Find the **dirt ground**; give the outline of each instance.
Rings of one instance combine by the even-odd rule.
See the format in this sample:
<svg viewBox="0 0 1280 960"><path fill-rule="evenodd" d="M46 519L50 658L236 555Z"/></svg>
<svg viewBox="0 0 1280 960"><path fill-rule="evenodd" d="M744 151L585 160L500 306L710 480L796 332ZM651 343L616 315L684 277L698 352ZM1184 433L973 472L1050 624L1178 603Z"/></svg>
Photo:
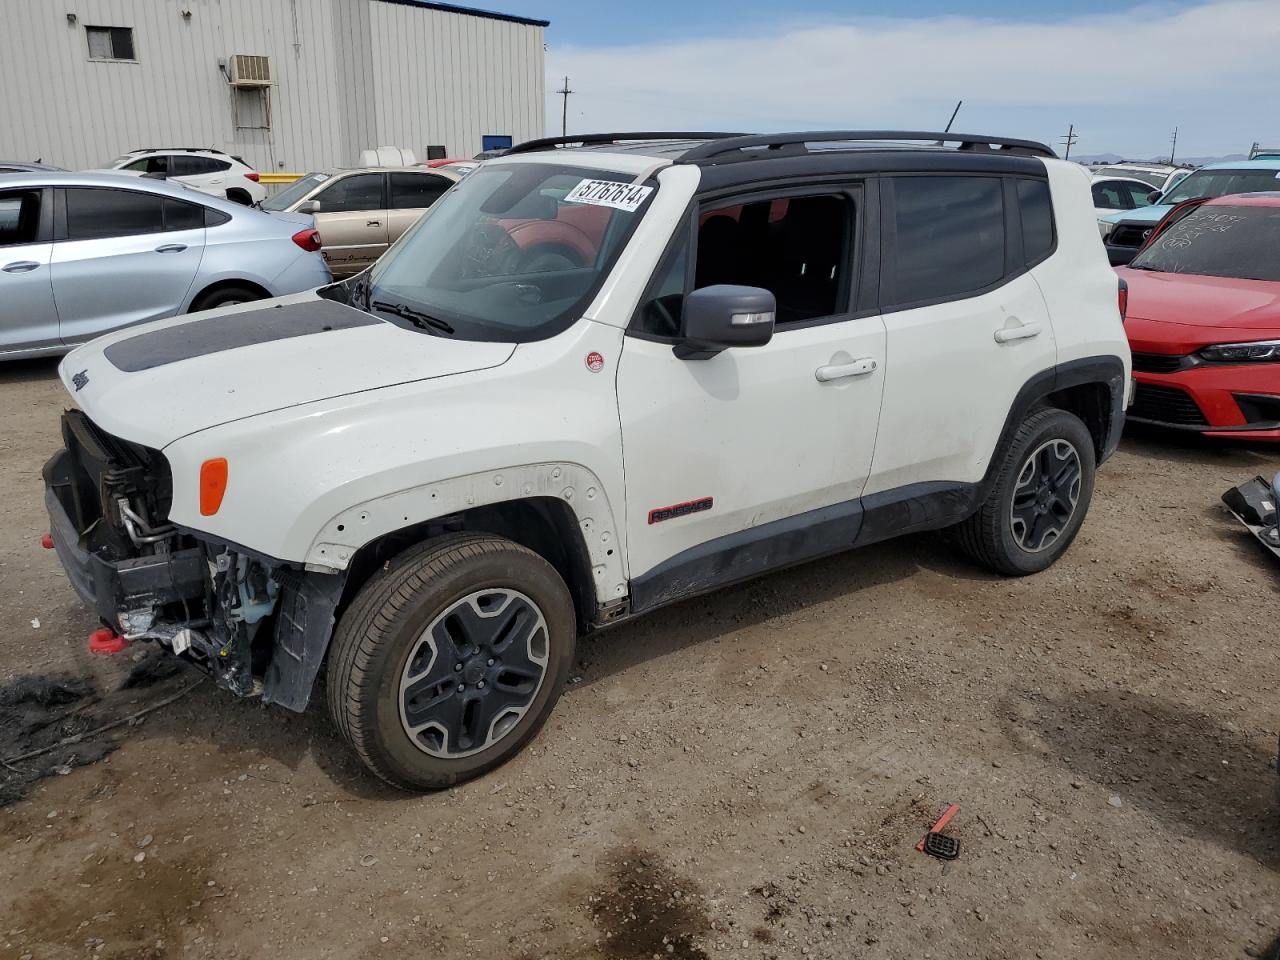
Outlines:
<svg viewBox="0 0 1280 960"><path fill-rule="evenodd" d="M1090 516L1073 548L1050 572L1017 581L995 578L958 559L937 536L915 536L793 570L666 610L581 643L579 672L533 747L494 774L446 793L410 797L379 785L349 755L316 702L305 716L234 699L205 683L134 723L56 755L60 774L23 786L37 759L0 772L24 798L0 808L0 958L605 958L1211 958L1280 955L1280 823L1274 762L1280 718L1280 568L1226 512L1217 499L1227 486L1280 467L1280 451L1138 433L1102 471ZM58 444L57 417L64 402L51 361L0 366L0 687L10 692L4 727L21 726L13 686L29 674L81 682L54 711L76 712L58 731L120 718L181 691L199 675L187 670L119 688L122 678L150 664L146 651L92 659L83 640L94 625L39 539L45 528L38 468ZM961 858L945 866L913 847L949 802L962 807L949 832L961 841Z"/></svg>

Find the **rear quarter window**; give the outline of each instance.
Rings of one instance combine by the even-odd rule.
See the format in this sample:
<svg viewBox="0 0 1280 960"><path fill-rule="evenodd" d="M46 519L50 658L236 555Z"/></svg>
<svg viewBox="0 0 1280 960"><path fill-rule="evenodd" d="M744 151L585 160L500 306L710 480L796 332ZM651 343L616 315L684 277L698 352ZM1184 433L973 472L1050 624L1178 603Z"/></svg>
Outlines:
<svg viewBox="0 0 1280 960"><path fill-rule="evenodd" d="M1022 234L1024 263L1030 268L1049 256L1055 245L1055 232L1050 191L1047 181L1020 178L1016 183L1016 190Z"/></svg>

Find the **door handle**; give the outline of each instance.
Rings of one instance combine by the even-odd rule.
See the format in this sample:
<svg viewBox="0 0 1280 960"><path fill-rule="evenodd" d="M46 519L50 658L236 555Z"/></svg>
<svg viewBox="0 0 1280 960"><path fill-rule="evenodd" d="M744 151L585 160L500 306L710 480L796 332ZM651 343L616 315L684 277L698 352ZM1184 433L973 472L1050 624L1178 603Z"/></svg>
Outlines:
<svg viewBox="0 0 1280 960"><path fill-rule="evenodd" d="M155 252L163 253L180 252L187 250L187 244L172 243L170 244L165 244L155 248Z"/></svg>
<svg viewBox="0 0 1280 960"><path fill-rule="evenodd" d="M367 226L374 227L382 225L380 220L371 220L367 222Z"/></svg>
<svg viewBox="0 0 1280 960"><path fill-rule="evenodd" d="M815 372L816 379L820 382L827 382L845 378L863 376L873 373L878 367L877 361L872 358L862 358L846 363L820 366Z"/></svg>
<svg viewBox="0 0 1280 960"><path fill-rule="evenodd" d="M16 261L7 264L2 268L4 272L15 273L22 273L31 271L39 267L39 263L32 261Z"/></svg>
<svg viewBox="0 0 1280 960"><path fill-rule="evenodd" d="M1010 318L1009 322L1017 325L1004 327L995 331L994 338L996 342L1001 344L1016 340L1033 338L1041 333L1041 326L1040 322L1021 323L1015 318Z"/></svg>

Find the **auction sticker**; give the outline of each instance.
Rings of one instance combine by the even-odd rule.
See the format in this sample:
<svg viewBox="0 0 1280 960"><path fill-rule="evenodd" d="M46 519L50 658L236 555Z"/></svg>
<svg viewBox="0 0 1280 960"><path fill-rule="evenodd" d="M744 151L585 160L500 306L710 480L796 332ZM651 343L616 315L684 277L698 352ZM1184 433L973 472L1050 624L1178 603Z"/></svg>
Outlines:
<svg viewBox="0 0 1280 960"><path fill-rule="evenodd" d="M583 179L565 196L565 202L580 203L609 207L633 213L654 189L650 187L605 180Z"/></svg>

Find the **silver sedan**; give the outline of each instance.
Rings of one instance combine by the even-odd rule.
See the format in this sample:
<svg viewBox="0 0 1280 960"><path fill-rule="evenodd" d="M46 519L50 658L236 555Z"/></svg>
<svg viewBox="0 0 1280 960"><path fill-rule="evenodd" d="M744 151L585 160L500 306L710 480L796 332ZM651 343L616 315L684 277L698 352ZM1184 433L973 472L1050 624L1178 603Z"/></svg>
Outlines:
<svg viewBox="0 0 1280 960"><path fill-rule="evenodd" d="M183 313L303 291L331 280L310 215L271 215L177 185L149 179L112 174L41 173L0 174L0 359L57 354L112 329Z"/></svg>

